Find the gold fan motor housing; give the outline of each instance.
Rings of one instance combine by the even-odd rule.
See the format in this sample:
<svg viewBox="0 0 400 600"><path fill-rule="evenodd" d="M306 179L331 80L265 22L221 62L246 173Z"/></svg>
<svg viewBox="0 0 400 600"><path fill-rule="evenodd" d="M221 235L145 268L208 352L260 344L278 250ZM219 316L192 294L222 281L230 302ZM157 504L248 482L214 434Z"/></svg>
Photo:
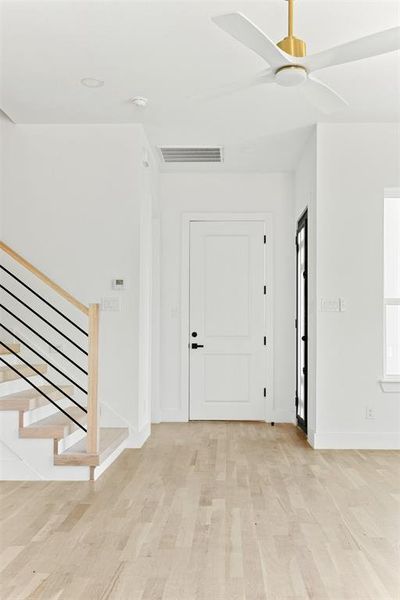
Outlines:
<svg viewBox="0 0 400 600"><path fill-rule="evenodd" d="M302 57L306 56L306 43L302 40L293 36L287 36L276 44L279 48L288 54L297 57Z"/></svg>

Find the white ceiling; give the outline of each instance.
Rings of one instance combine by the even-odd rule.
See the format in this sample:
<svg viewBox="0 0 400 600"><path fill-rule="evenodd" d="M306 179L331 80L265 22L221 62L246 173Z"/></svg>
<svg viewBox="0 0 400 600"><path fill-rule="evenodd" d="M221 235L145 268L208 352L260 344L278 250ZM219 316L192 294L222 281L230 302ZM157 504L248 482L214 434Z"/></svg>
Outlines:
<svg viewBox="0 0 400 600"><path fill-rule="evenodd" d="M318 121L400 121L400 80L398 52L320 71L317 75L349 101L349 107L332 117L324 117L293 89L282 88L275 85L261 86L227 96L214 97L227 85L251 78L266 67L262 59L218 29L209 18L214 15L239 10L251 19L273 39L279 41L286 33L286 0L248 1L172 1L60 0L35 1L2 0L1 5L1 86L0 107L17 123L143 123L153 145L221 145L225 147L225 164L212 169L247 170L274 170L291 169L312 125ZM309 54L400 23L400 3L396 1L298 0L295 4L295 34L306 41ZM95 77L105 81L104 87L91 90L79 84L82 77ZM136 108L129 101L135 95L148 96L149 102L147 109Z"/></svg>

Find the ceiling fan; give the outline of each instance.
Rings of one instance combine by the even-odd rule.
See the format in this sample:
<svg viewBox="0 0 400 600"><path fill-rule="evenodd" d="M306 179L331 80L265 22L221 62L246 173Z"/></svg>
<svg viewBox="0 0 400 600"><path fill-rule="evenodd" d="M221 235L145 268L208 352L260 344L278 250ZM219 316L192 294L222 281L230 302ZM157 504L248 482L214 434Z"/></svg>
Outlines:
<svg viewBox="0 0 400 600"><path fill-rule="evenodd" d="M347 106L347 102L338 94L328 86L312 75L313 72L324 68L391 52L400 49L400 27L396 27L366 36L309 56L306 55L306 45L304 41L295 37L293 33L293 0L288 0L288 35L282 40L276 44L261 30L241 13L231 13L217 16L212 19L220 28L263 58L269 65L267 71L250 82L246 87L263 83L274 83L287 87L297 86L307 99L324 113L329 114Z"/></svg>

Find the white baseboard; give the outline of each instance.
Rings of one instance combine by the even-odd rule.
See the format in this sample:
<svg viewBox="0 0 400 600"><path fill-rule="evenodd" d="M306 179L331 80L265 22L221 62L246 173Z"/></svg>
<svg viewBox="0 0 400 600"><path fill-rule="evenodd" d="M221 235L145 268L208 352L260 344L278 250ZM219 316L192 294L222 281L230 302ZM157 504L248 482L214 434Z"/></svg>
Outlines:
<svg viewBox="0 0 400 600"><path fill-rule="evenodd" d="M267 412L266 422L283 423L289 423L294 424L296 423L296 419L294 411L278 410L273 410Z"/></svg>
<svg viewBox="0 0 400 600"><path fill-rule="evenodd" d="M95 468L94 478L96 481L119 456L126 448L141 448L150 435L151 431L151 424L147 423L139 432L133 433L131 432L127 439L104 461L101 466Z"/></svg>
<svg viewBox="0 0 400 600"><path fill-rule="evenodd" d="M131 432L127 440L126 448L141 448L149 437L151 433L151 423L147 423L142 429L137 432Z"/></svg>
<svg viewBox="0 0 400 600"><path fill-rule="evenodd" d="M309 442L314 449L347 449L396 450L400 449L400 433L396 432L329 432L310 432L308 436Z"/></svg>
<svg viewBox="0 0 400 600"><path fill-rule="evenodd" d="M96 481L108 468L120 455L126 448L127 441L126 439L123 443L118 446L110 456L108 456L106 460L99 466L95 468L94 473L94 480Z"/></svg>
<svg viewBox="0 0 400 600"><path fill-rule="evenodd" d="M307 440L309 444L312 448L316 448L315 444L316 442L316 435L314 430L308 429L307 436Z"/></svg>
<svg viewBox="0 0 400 600"><path fill-rule="evenodd" d="M178 410L171 410L169 411L160 411L158 415L158 421L152 421L156 423L170 422L188 422L187 414L186 411Z"/></svg>

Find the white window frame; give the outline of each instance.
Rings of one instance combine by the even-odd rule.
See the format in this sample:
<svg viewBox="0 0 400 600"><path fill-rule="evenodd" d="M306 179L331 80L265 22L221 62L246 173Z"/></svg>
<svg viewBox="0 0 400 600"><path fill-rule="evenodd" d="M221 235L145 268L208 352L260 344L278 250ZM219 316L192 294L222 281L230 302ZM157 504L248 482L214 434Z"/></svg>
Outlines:
<svg viewBox="0 0 400 600"><path fill-rule="evenodd" d="M400 391L400 373L396 374L387 374L387 351L386 328L386 322L387 306L396 306L400 305L400 298L390 298L384 296L383 303L383 378L381 381L381 386L384 392L396 392ZM400 198L400 188L385 188L384 202L386 198ZM384 206L383 213L384 214L385 207Z"/></svg>
<svg viewBox="0 0 400 600"><path fill-rule="evenodd" d="M400 298L384 298L384 357L384 379L389 381L392 380L396 381L400 381L400 373L392 374L388 374L387 369L387 355L386 332L386 322L387 306L400 306Z"/></svg>

